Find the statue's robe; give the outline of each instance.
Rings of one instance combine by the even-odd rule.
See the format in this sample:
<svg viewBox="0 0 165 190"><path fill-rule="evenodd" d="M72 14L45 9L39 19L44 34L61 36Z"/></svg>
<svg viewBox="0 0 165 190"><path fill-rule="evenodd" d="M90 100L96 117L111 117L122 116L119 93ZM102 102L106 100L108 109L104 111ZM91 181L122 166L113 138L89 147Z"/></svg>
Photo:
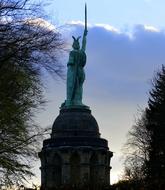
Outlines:
<svg viewBox="0 0 165 190"><path fill-rule="evenodd" d="M82 50L73 50L70 52L69 59L67 66L68 67L67 74L67 96L66 105L82 105L82 101L83 85L85 78L85 76L84 67L86 63L86 55L84 51Z"/></svg>

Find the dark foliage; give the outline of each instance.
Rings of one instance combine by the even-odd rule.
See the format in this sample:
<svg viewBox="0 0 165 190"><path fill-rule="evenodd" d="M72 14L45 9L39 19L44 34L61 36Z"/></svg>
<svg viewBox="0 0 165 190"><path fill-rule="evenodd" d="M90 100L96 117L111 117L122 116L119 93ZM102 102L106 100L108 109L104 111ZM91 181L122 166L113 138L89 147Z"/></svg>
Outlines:
<svg viewBox="0 0 165 190"><path fill-rule="evenodd" d="M122 180L117 183L113 185L112 185L111 189L114 190L143 190L141 183L137 181L131 180Z"/></svg>
<svg viewBox="0 0 165 190"><path fill-rule="evenodd" d="M107 186L97 186L93 185L95 186L87 185L83 185L85 186L79 185L81 186L77 186L71 185L73 186L69 185L64 185L58 188L48 188L48 190L114 190L117 188L114 186L109 186L111 185ZM39 189L44 190L46 190L42 187Z"/></svg>
<svg viewBox="0 0 165 190"><path fill-rule="evenodd" d="M146 115L147 119L148 122L146 126L151 135L151 141L149 149L149 159L147 163L147 178L150 190L151 189L162 189L162 187L165 187L165 67L163 64L161 71L158 72L152 82L153 86L152 90L150 91L150 95L148 103L148 107L146 111Z"/></svg>
<svg viewBox="0 0 165 190"><path fill-rule="evenodd" d="M165 116L165 66L163 65L161 70L156 74L152 82L152 88L149 93L149 97L148 106L143 113L141 117L132 128L127 136L129 137L126 144L126 151L127 149L125 160L125 168L126 174L125 172L124 178L128 180L140 182L142 187L145 189L155 190L156 189L160 190L164 189L165 185Z"/></svg>
<svg viewBox="0 0 165 190"><path fill-rule="evenodd" d="M147 124L146 115L145 111L141 113L141 118L136 120L136 124L132 126L132 127L128 134L128 138L126 143L124 147L124 174L123 179L126 181L131 181L132 184L136 184L145 185L146 173L146 162L148 161L149 157L149 152L148 152L150 144L151 138L150 132L147 130L146 125Z"/></svg>
<svg viewBox="0 0 165 190"><path fill-rule="evenodd" d="M37 156L36 152L38 145L38 138L43 134L43 130L38 127L33 120L35 113L44 102L43 91L42 74L44 70L47 71L55 76L62 76L62 65L58 62L59 54L63 49L64 44L61 39L60 34L54 29L50 28L50 26L41 16L42 11L40 5L33 5L30 0L0 0L0 184L8 184L19 183L27 177L33 175L30 169L31 167L31 159Z"/></svg>

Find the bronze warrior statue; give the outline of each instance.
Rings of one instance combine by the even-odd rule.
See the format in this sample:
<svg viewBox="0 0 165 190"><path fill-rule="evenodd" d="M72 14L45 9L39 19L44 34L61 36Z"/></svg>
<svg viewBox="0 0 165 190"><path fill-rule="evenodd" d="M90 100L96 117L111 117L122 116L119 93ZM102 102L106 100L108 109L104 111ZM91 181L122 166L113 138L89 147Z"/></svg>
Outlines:
<svg viewBox="0 0 165 190"><path fill-rule="evenodd" d="M82 37L75 38L73 35L72 37L74 41L73 42L73 46L72 44L73 49L70 53L69 58L69 60L67 64L67 97L66 101L62 104L62 107L84 106L82 103L83 85L85 78L84 65L85 67L86 61L86 52L85 54L86 46L87 28L87 18L86 5L85 8L85 27L82 41L82 45L81 49L80 46L79 39Z"/></svg>

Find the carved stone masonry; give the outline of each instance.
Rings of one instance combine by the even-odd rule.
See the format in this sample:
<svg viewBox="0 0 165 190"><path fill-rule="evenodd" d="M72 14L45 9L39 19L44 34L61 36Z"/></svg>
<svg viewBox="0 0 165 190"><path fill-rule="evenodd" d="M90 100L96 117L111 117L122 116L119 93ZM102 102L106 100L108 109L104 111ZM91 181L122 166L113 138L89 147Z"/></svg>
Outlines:
<svg viewBox="0 0 165 190"><path fill-rule="evenodd" d="M89 109L75 108L69 109L61 109L59 115L56 119L53 125L52 130L51 138L44 141L42 150L39 154L41 161L41 189L48 190L54 189L66 186L67 187L89 187L92 189L98 189L99 187L108 186L110 183L110 160L113 154L109 150L107 140L100 138L100 135L98 125L95 119L91 114L91 112Z"/></svg>

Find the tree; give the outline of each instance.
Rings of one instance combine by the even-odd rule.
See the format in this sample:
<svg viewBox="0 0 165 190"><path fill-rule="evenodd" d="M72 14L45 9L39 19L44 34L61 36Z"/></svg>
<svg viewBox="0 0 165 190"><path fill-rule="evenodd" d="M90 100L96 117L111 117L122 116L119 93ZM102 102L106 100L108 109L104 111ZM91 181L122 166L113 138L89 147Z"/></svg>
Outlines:
<svg viewBox="0 0 165 190"><path fill-rule="evenodd" d="M145 183L145 189L157 189L162 190L165 186L165 116L164 118L165 110L165 66L162 64L162 69L156 73L155 77L152 81L152 88L149 93L148 107L146 108L141 117L132 128L128 135L128 139L126 145L127 151L125 159L125 168L127 172L127 176L131 176L132 179L142 179Z"/></svg>
<svg viewBox="0 0 165 190"><path fill-rule="evenodd" d="M150 190L151 189L155 189L153 188L161 189L165 187L165 116L164 118L165 112L165 67L163 64L162 66L162 70L158 71L152 82L152 88L150 92L150 95L148 103L148 107L146 111L147 123L146 127L149 132L150 132L151 136L151 140L149 150L149 159L147 163L147 178Z"/></svg>
<svg viewBox="0 0 165 190"><path fill-rule="evenodd" d="M128 133L128 138L126 143L124 147L124 178L125 180L129 180L133 182L138 186L138 184L140 185L144 184L146 176L146 162L148 161L149 157L149 149L151 138L150 132L147 130L146 125L147 122L146 117L146 113L144 110L141 114L140 118L135 121L135 125L133 125L131 129Z"/></svg>
<svg viewBox="0 0 165 190"><path fill-rule="evenodd" d="M34 119L35 113L40 107L44 103L42 75L43 72L47 71L55 76L62 76L62 65L58 62L59 54L64 49L64 44L59 33L41 17L41 6L32 4L30 0L0 0L0 184L11 183L20 183L28 177L34 174L30 171L31 165L31 159L36 157L36 152L38 143L38 139L41 135L43 131L35 124Z"/></svg>

